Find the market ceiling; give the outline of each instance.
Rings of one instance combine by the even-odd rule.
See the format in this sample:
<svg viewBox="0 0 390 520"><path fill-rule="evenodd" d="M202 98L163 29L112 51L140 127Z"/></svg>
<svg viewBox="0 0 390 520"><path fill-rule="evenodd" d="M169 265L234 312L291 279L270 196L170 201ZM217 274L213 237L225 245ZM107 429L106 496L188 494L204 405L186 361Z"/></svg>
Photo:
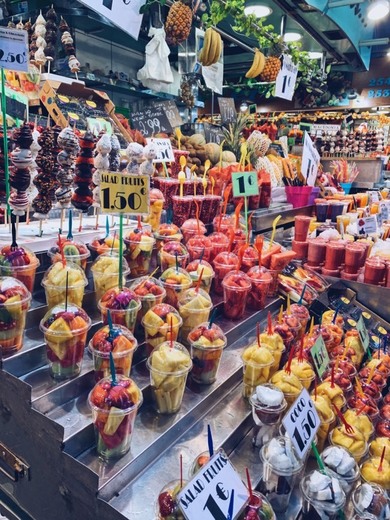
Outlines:
<svg viewBox="0 0 390 520"><path fill-rule="evenodd" d="M297 33L301 38L302 50L314 52L326 52L328 62L338 62L343 69L352 71L367 70L371 59L385 56L390 50L390 43L378 46L361 45L361 43L390 38L390 14L378 21L368 20L367 12L374 2L387 2L385 0L247 0L247 6L258 4L271 8L271 13L266 19L266 24L272 24L276 32L280 30L284 33ZM112 25L103 17L87 8L76 0L57 0L55 4L70 20L72 26L86 32L142 52L148 39L146 24L138 42L132 39L123 31L112 31ZM225 41L225 76L238 76L246 71L253 58L251 53L243 51L238 45ZM252 47L257 43L233 31L234 19L221 22L221 27L225 32ZM42 1L38 1L42 6L47 5Z"/></svg>

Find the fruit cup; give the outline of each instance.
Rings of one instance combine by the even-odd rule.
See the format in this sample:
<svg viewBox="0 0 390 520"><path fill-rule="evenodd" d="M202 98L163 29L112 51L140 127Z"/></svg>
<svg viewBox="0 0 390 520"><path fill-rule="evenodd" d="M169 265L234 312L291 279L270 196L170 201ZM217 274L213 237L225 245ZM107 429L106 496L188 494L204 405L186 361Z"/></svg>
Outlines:
<svg viewBox="0 0 390 520"><path fill-rule="evenodd" d="M224 313L227 318L238 320L242 318L244 314L248 295L251 288L251 280L244 272L235 270L227 274L224 278L222 283L224 294Z"/></svg>
<svg viewBox="0 0 390 520"><path fill-rule="evenodd" d="M152 253L155 242L156 242L150 231L139 229L135 229L134 231L127 235L124 240L127 247L124 255L129 265L131 274L136 277L146 275L149 270Z"/></svg>
<svg viewBox="0 0 390 520"><path fill-rule="evenodd" d="M234 215L224 214L220 214L213 219L213 231L216 232L220 232L224 233L228 235L228 233L229 229L234 229L235 223L235 217Z"/></svg>
<svg viewBox="0 0 390 520"><path fill-rule="evenodd" d="M29 309L31 299L31 295L23 283L16 278L8 277L0 277L0 352L4 357L12 354L20 350L23 345L23 335L25 327L27 310Z"/></svg>
<svg viewBox="0 0 390 520"><path fill-rule="evenodd" d="M11 276L22 282L26 287L29 292L33 293L36 270L40 264L38 259L35 254L27 248L21 247L3 246L0 250L0 276Z"/></svg>
<svg viewBox="0 0 390 520"><path fill-rule="evenodd" d="M187 247L190 257L191 261L202 257L205 261L210 261L212 250L213 249L211 240L207 237L202 235L196 235L189 239L187 243Z"/></svg>
<svg viewBox="0 0 390 520"><path fill-rule="evenodd" d="M164 486L161 490L158 496L155 507L155 516L156 520L185 520L178 505L177 495L183 487L187 485L187 480L173 480Z"/></svg>
<svg viewBox="0 0 390 520"><path fill-rule="evenodd" d="M132 363L133 355L138 345L137 341L132 334L127 328L120 325L113 325L112 330L106 325L98 330L94 335L90 341L88 347L93 359L95 375L95 380L98 381L111 375L110 366L110 353L112 353L116 374L129 377Z"/></svg>
<svg viewBox="0 0 390 520"><path fill-rule="evenodd" d="M154 188L150 190L150 208L148 217L146 218L146 222L149 223L153 232L157 231L160 224L161 216L165 200L163 193L158 189Z"/></svg>
<svg viewBox="0 0 390 520"><path fill-rule="evenodd" d="M118 375L116 383L113 384L111 378L105 378L98 382L89 394L88 403L92 411L92 419L94 426L96 438L96 445L97 451L100 457L105 460L120 458L129 451L137 412L142 403L143 399L141 391L133 380L123 375Z"/></svg>
<svg viewBox="0 0 390 520"><path fill-rule="evenodd" d="M61 249L62 249L67 262L72 262L77 265L79 265L85 272L86 268L88 259L91 255L90 251L89 251L84 243L78 241L63 239L61 241L61 248L58 244L52 247L48 250L48 255L51 259L52 264L53 263L62 261Z"/></svg>
<svg viewBox="0 0 390 520"><path fill-rule="evenodd" d="M282 391L289 407L293 404L296 399L303 389L303 386L298 377L293 374L294 373L289 373L285 370L278 370L271 378L270 382L277 387Z"/></svg>
<svg viewBox="0 0 390 520"><path fill-rule="evenodd" d="M182 243L174 241L171 241L164 244L159 253L159 257L161 269L161 271L164 271L170 267L176 267L176 263L181 268L185 269L189 258L189 254L186 247Z"/></svg>
<svg viewBox="0 0 390 520"><path fill-rule="evenodd" d="M376 520L388 517L389 501L387 493L381 486L364 482L359 485L353 490L351 500L353 507L353 509L357 516L356 520Z"/></svg>
<svg viewBox="0 0 390 520"><path fill-rule="evenodd" d="M368 451L368 445L364 435L358 428L354 427L352 431L347 431L345 425L340 425L335 428L330 432L329 437L329 443L334 446L339 446L347 449L351 454L358 463L367 453Z"/></svg>
<svg viewBox="0 0 390 520"><path fill-rule="evenodd" d="M246 273L250 279L252 284L252 288L248 295L248 299L247 303L249 308L255 310L261 310L264 308L267 295L269 287L272 282L272 277L264 267L254 266Z"/></svg>
<svg viewBox="0 0 390 520"><path fill-rule="evenodd" d="M80 266L68 262L64 266L62 262L57 262L50 267L45 273L41 284L45 290L46 299L49 309L58 304L63 303L67 300L70 303L81 307L83 300L85 288L88 283L84 272Z"/></svg>
<svg viewBox="0 0 390 520"><path fill-rule="evenodd" d="M141 307L138 313L137 319L141 322L147 311L157 304L160 304L165 300L166 292L161 282L157 278L145 276L137 279L130 285L130 289L134 291L141 303Z"/></svg>
<svg viewBox="0 0 390 520"><path fill-rule="evenodd" d="M101 318L104 324L108 324L108 310L109 310L113 324L122 325L134 333L134 330L138 313L141 307L141 304L138 297L134 291L126 287L121 288L117 287L114 287L105 292L98 303L98 307L101 313Z"/></svg>
<svg viewBox="0 0 390 520"><path fill-rule="evenodd" d="M218 254L227 251L229 246L229 240L227 236L223 233L219 232L214 232L208 236L212 243L211 261L213 261Z"/></svg>
<svg viewBox="0 0 390 520"><path fill-rule="evenodd" d="M165 200L164 205L164 209L167 209L172 206L172 196L176 194L179 188L179 182L177 179L167 178L155 177L153 180L155 188L158 188L163 194Z"/></svg>
<svg viewBox="0 0 390 520"><path fill-rule="evenodd" d="M102 253L94 262L91 267L91 270L93 278L96 302L98 302L108 290L118 286L119 282L119 256L116 252ZM123 258L122 267L122 284L125 285L126 277L131 273L125 258Z"/></svg>
<svg viewBox="0 0 390 520"><path fill-rule="evenodd" d="M272 281L269 287L267 296L270 297L274 297L277 295L279 286L279 276L281 272L280 270L269 269L269 273L272 277Z"/></svg>
<svg viewBox="0 0 390 520"><path fill-rule="evenodd" d="M220 207L221 197L217 195L207 195L203 197L203 202L200 214L200 218L203 222L210 223L212 222Z"/></svg>
<svg viewBox="0 0 390 520"><path fill-rule="evenodd" d="M182 197L178 195L174 195L172 198L173 210L173 221L175 225L181 227L183 224L189 217L190 212L194 197L189 195Z"/></svg>
<svg viewBox="0 0 390 520"><path fill-rule="evenodd" d="M265 519L270 520L276 520L276 517L270 503L263 494L257 491L252 491L252 495L243 513L239 516L239 520L261 520Z"/></svg>
<svg viewBox="0 0 390 520"><path fill-rule="evenodd" d="M274 358L271 352L264 347L260 347L256 344L246 348L242 354L243 368L243 396L246 398L250 398L255 391L257 386L267 383L270 377L270 370L274 362Z"/></svg>
<svg viewBox="0 0 390 520"><path fill-rule="evenodd" d="M162 304L158 304L148 310L142 320L142 325L145 331L145 344L147 356L151 354L155 348L159 347L159 345L165 342L176 341L178 337L179 331L183 320L175 308L165 303Z"/></svg>
<svg viewBox="0 0 390 520"><path fill-rule="evenodd" d="M205 322L194 328L188 335L188 341L190 346L193 365L191 376L194 381L200 384L211 384L216 380L222 354L223 350L227 344L227 340L221 328L214 323Z"/></svg>
<svg viewBox="0 0 390 520"><path fill-rule="evenodd" d="M223 294L222 282L224 278L230 271L237 270L239 265L239 260L237 256L233 253L224 252L220 253L214 258L213 263L215 275L214 282L214 292L219 295Z"/></svg>
<svg viewBox="0 0 390 520"><path fill-rule="evenodd" d="M330 402L327 397L319 395L312 395L311 397L316 409L318 415L320 419L320 425L317 431L317 448L320 453L322 452L327 441L330 430L336 425L336 420L335 415L331 407Z"/></svg>
<svg viewBox="0 0 390 520"><path fill-rule="evenodd" d="M85 311L77 305L61 303L51 308L40 322L40 329L44 334L50 373L54 379L66 379L74 377L80 373L87 337L87 333L91 325L91 320Z"/></svg>
<svg viewBox="0 0 390 520"><path fill-rule="evenodd" d="M96 259L100 255L104 253L114 252L119 253L119 238L116 233L112 235L106 235L99 238L94 239L89 245L90 251L91 249L92 259Z"/></svg>
<svg viewBox="0 0 390 520"><path fill-rule="evenodd" d="M194 288L190 288L187 290L182 292L178 299L178 305L179 313L183 321L180 334L182 343L188 346L188 336L192 329L204 322L208 321L209 315L213 304L209 295L209 294L201 289Z"/></svg>
<svg viewBox="0 0 390 520"><path fill-rule="evenodd" d="M200 288L209 293L211 288L211 282L215 275L212 266L206 261L198 259L195 259L187 265L186 269L190 276L193 281L193 287L196 286L200 276L203 271Z"/></svg>
<svg viewBox="0 0 390 520"><path fill-rule="evenodd" d="M184 391L188 374L192 367L192 362L189 354L186 348L178 342L169 342L163 343L153 351L147 360L147 366L150 371L151 390L157 412L161 414L169 414L176 413L181 407Z"/></svg>
<svg viewBox="0 0 390 520"><path fill-rule="evenodd" d="M191 287L192 283L192 279L187 271L181 268L176 269L172 267L164 271L160 276L160 280L164 287L166 291L166 303L173 306L173 307L178 308L178 299L181 293L185 290Z"/></svg>
<svg viewBox="0 0 390 520"><path fill-rule="evenodd" d="M156 240L156 247L158 252L164 243L171 241L176 241L180 242L184 236L180 232L179 227L174 224L165 223L160 225L154 235Z"/></svg>
<svg viewBox="0 0 390 520"><path fill-rule="evenodd" d="M207 230L205 225L200 219L199 221L195 218L188 219L182 224L181 229L183 236L184 243L187 244L189 239L196 235L205 235Z"/></svg>

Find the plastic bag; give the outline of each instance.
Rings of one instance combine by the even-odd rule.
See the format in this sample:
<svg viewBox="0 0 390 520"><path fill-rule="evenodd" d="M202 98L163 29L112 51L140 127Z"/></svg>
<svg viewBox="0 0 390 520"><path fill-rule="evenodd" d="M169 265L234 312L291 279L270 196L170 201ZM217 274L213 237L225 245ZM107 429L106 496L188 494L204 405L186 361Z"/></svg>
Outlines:
<svg viewBox="0 0 390 520"><path fill-rule="evenodd" d="M137 72L137 78L145 85L156 89L158 83L166 83L168 84L173 82L173 76L168 58L170 51L165 39L165 32L164 28L157 28L151 27L147 36L152 37L150 42L146 45L145 52L146 56L145 65Z"/></svg>

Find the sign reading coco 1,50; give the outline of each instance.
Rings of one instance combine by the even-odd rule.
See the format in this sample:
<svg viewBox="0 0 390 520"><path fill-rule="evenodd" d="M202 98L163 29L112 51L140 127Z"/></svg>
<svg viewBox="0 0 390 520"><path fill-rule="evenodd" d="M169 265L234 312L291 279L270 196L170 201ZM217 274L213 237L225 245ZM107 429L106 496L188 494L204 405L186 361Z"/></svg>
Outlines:
<svg viewBox="0 0 390 520"><path fill-rule="evenodd" d="M149 210L149 199L150 201L149 190L150 181L149 176L125 174L111 172L101 173L100 196L101 194L101 208L103 213L142 214L148 214Z"/></svg>

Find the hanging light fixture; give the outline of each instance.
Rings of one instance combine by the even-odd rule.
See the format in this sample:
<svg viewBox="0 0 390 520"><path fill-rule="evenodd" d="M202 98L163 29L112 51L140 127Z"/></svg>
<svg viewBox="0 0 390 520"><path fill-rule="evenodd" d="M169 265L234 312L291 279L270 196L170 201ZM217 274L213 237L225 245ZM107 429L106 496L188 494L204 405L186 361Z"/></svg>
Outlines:
<svg viewBox="0 0 390 520"><path fill-rule="evenodd" d="M248 16L249 15L254 15L258 18L263 18L269 16L273 12L271 8L268 6L263 4L259 4L253 3L255 4L247 5L244 9L244 14Z"/></svg>
<svg viewBox="0 0 390 520"><path fill-rule="evenodd" d="M298 41L302 39L302 34L301 34L298 32L293 31L289 31L285 33L283 37L283 41L287 43L294 42Z"/></svg>
<svg viewBox="0 0 390 520"><path fill-rule="evenodd" d="M384 18L389 14L390 10L390 5L389 0L374 0L369 6L367 11L367 15L368 19L372 21L376 21L380 20Z"/></svg>

